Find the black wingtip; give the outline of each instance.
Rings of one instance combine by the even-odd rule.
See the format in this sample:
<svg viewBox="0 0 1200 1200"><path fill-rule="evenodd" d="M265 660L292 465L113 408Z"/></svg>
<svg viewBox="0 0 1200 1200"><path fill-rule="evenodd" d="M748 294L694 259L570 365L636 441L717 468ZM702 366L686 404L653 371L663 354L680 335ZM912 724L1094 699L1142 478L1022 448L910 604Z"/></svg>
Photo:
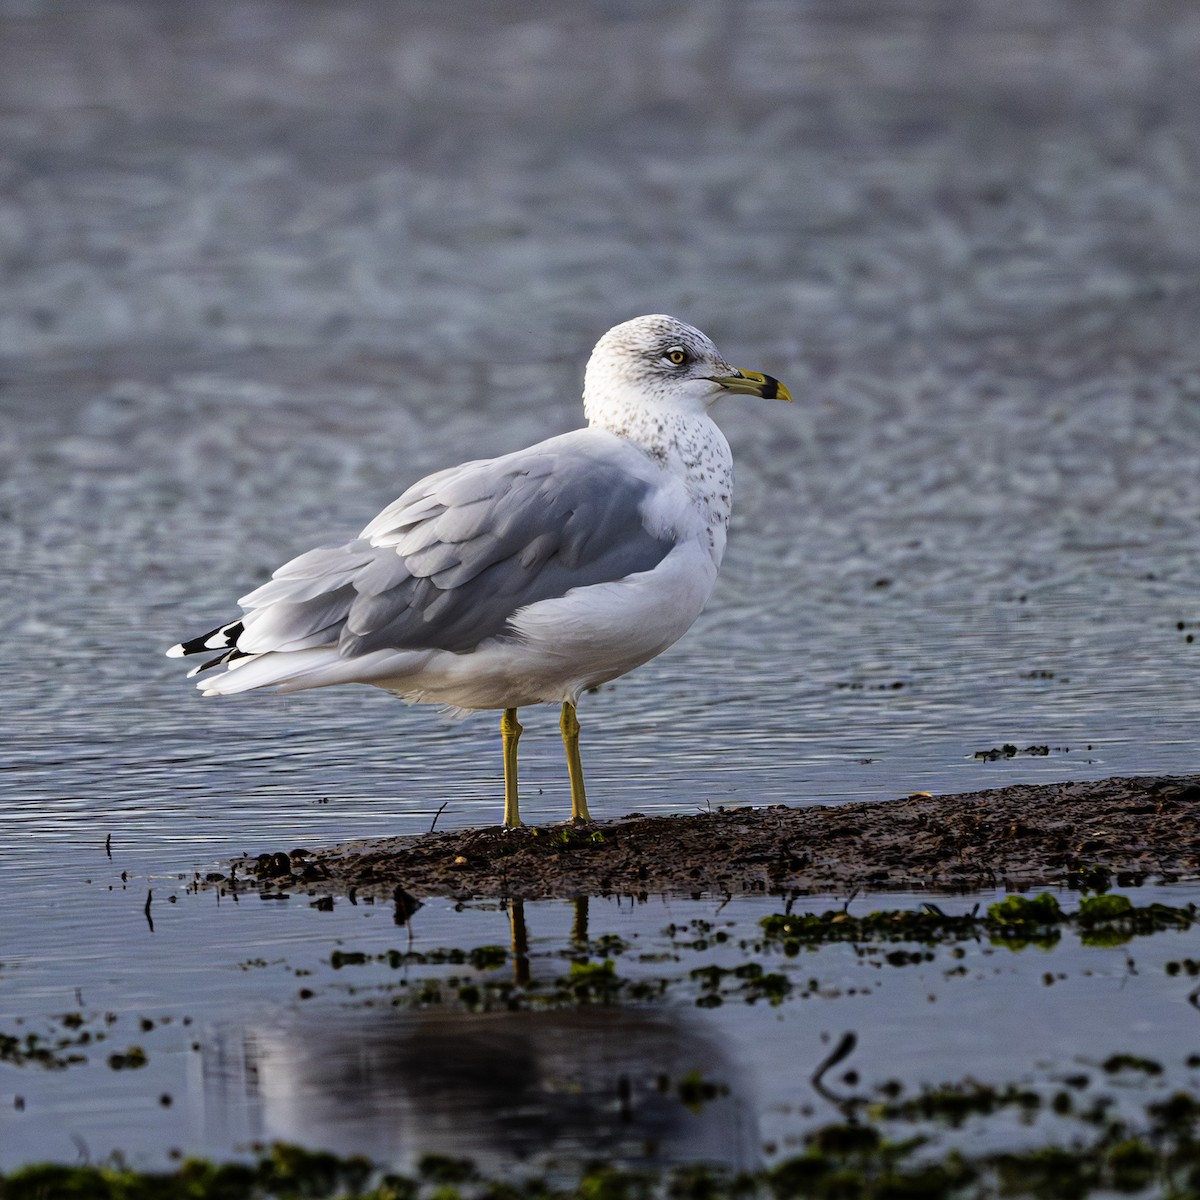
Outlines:
<svg viewBox="0 0 1200 1200"><path fill-rule="evenodd" d="M248 653L235 648L231 648L207 662L198 665L188 672L188 678L193 678L215 668L223 666L245 657L251 657Z"/></svg>
<svg viewBox="0 0 1200 1200"><path fill-rule="evenodd" d="M167 653L172 657L186 656L235 648L238 639L244 630L243 622L239 620L218 627L205 634L181 643L171 648Z"/></svg>

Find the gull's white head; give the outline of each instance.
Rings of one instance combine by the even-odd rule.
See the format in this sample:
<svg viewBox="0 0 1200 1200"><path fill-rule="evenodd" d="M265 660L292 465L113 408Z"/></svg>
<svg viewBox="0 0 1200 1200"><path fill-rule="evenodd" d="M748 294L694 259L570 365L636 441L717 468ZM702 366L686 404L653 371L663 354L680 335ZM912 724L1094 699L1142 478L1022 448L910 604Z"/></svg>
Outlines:
<svg viewBox="0 0 1200 1200"><path fill-rule="evenodd" d="M722 358L712 341L701 331L675 318L662 314L638 317L611 328L595 346L585 372L584 407L589 423L605 425L631 408L701 415L721 396L729 392L756 394L768 398L792 399L786 388L770 376L737 369Z"/></svg>

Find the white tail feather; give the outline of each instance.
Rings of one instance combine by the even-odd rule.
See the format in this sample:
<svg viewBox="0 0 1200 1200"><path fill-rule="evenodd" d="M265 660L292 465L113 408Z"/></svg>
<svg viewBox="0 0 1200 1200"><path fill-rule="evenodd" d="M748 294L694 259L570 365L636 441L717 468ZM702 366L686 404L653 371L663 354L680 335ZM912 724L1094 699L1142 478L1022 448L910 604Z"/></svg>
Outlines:
<svg viewBox="0 0 1200 1200"><path fill-rule="evenodd" d="M275 652L232 660L220 673L206 674L197 684L205 696L230 695L261 688L271 688L281 693L354 682L370 683L418 669L427 662L430 654L424 651L380 651L353 658L342 658L333 646L288 652Z"/></svg>

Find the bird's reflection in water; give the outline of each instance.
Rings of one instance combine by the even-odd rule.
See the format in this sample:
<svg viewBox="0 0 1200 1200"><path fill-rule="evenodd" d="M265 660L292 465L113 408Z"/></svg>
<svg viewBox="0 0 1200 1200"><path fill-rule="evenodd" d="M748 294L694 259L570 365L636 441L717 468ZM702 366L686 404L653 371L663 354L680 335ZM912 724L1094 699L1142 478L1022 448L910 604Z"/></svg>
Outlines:
<svg viewBox="0 0 1200 1200"><path fill-rule="evenodd" d="M544 1159L613 1162L628 1166L703 1161L741 1169L757 1163L758 1139L755 1117L727 1060L693 1008L590 1006L481 1014L442 1009L341 1008L268 1026L228 1031L205 1056L205 1085L208 1113L244 1114L249 1138L290 1141L343 1153L362 1153L405 1170L427 1152L468 1157L491 1172ZM531 962L522 903L511 902L513 978L522 987L531 981ZM570 949L581 956L588 937L585 901L577 902ZM541 970L561 974L564 960L555 958Z"/></svg>

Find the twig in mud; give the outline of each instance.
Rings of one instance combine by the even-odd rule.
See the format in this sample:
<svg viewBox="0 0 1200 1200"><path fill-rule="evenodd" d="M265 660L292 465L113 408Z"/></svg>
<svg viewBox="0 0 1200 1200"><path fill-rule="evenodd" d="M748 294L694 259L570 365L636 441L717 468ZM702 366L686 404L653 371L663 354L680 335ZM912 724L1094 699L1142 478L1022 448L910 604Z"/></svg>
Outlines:
<svg viewBox="0 0 1200 1200"><path fill-rule="evenodd" d="M430 827L429 833L432 834L439 818L441 814L450 802L446 800L442 804L436 812Z"/></svg>

